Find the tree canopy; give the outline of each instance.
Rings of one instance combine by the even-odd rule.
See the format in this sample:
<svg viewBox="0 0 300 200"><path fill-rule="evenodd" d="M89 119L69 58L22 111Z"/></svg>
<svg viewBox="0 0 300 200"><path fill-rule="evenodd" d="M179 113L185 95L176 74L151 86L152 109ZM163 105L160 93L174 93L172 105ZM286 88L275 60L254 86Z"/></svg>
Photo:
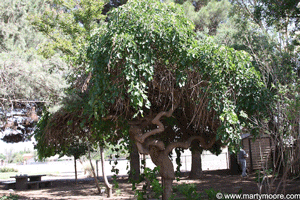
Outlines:
<svg viewBox="0 0 300 200"><path fill-rule="evenodd" d="M238 122L243 114L249 113L254 114L258 107L260 83L260 75L251 65L249 56L244 52L238 52L226 47L214 44L209 38L197 41L193 30L194 26L189 20L185 18L182 10L176 4L165 4L154 1L144 2L131 1L118 9L113 10L109 16L110 20L104 33L99 33L93 38L89 53L93 70L91 97L90 103L94 109L94 116L103 122L108 116L112 119L123 119L132 120L141 119L149 115L155 116L155 113L168 110L174 107L180 107L184 113L197 129L206 130L209 120L210 126L216 132L220 127L221 121L232 125ZM142 8L145 12L134 12ZM201 109L202 114L194 112ZM235 120L228 122L227 118ZM215 117L210 115L215 112Z"/></svg>
<svg viewBox="0 0 300 200"><path fill-rule="evenodd" d="M246 126L245 122L252 116L257 115L262 105L263 86L260 75L252 66L250 56L245 52L218 45L208 38L196 39L193 23L185 17L182 9L174 3L163 3L153 0L148 1L130 1L126 4L110 12L106 29L95 34L91 41L91 45L88 51L88 56L92 70L92 74L89 105L91 105L95 119L95 126L101 132L105 132L104 127L113 125L114 129L124 129L121 125L125 122L130 126L129 133L138 145L140 153L149 153L154 163L162 168L160 172L164 180L172 180L174 176L173 166L168 160L168 155L175 147L188 148L192 140L197 139L203 148L211 148L216 140L223 144L233 144L239 141L242 126ZM167 183L166 188L170 188Z"/></svg>

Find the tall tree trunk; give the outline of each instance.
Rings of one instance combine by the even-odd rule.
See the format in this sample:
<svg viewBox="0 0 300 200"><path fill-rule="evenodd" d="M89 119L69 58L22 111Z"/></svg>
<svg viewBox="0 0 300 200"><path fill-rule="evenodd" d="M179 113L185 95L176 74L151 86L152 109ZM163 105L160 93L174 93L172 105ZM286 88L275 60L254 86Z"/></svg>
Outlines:
<svg viewBox="0 0 300 200"><path fill-rule="evenodd" d="M94 167L91 160L90 152L90 148L88 145L88 157L91 167L92 172L96 186L99 194L101 194L101 190L99 185L98 180L95 173Z"/></svg>
<svg viewBox="0 0 300 200"><path fill-rule="evenodd" d="M136 144L133 142L131 142L130 157L130 172L129 177L131 180L138 181L140 176L140 158L138 150Z"/></svg>
<svg viewBox="0 0 300 200"><path fill-rule="evenodd" d="M238 165L237 154L231 153L230 156L230 170L232 175L236 175L241 173L242 169L241 171L241 168L239 164Z"/></svg>
<svg viewBox="0 0 300 200"><path fill-rule="evenodd" d="M77 160L75 156L74 157L74 161L75 175L75 184L77 184L77 165L76 160Z"/></svg>
<svg viewBox="0 0 300 200"><path fill-rule="evenodd" d="M203 174L202 168L202 164L201 155L203 150L199 148L199 142L197 141L191 143L192 160L191 171L189 175L189 178L193 179L197 179L201 177Z"/></svg>
<svg viewBox="0 0 300 200"><path fill-rule="evenodd" d="M108 198L112 197L112 186L113 185L109 184L105 171L105 161L103 147L100 146L101 162L102 170L102 174L104 181L107 191L107 194Z"/></svg>

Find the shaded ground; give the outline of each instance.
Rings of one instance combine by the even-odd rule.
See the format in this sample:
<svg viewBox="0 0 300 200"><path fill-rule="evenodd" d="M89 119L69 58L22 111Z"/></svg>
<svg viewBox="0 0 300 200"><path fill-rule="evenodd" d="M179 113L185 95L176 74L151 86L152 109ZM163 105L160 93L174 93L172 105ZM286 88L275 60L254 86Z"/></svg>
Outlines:
<svg viewBox="0 0 300 200"><path fill-rule="evenodd" d="M48 200L53 199L83 200L100 199L106 200L111 199L136 199L134 193L131 189L131 185L128 181L127 177L122 177L118 179L119 189L114 189L112 198L107 198L105 194L100 195L98 194L93 181L90 179L80 180L76 186L74 180L59 180L53 181L52 187L35 190L13 191L5 190L3 185L1 185L0 196L7 195L11 192L20 196L20 199ZM216 171L214 172L205 172L203 177L201 179L191 180L186 177L183 177L180 182L174 181L174 185L186 183L188 184L193 183L196 187L198 192L204 192L204 190L213 188L215 191L219 190L224 193L237 194L241 188L243 193L252 194L258 193L257 185L254 179L254 175L250 175L250 177L243 179L238 175L230 175L225 171ZM286 194L295 194L300 193L300 180L293 180L287 187Z"/></svg>

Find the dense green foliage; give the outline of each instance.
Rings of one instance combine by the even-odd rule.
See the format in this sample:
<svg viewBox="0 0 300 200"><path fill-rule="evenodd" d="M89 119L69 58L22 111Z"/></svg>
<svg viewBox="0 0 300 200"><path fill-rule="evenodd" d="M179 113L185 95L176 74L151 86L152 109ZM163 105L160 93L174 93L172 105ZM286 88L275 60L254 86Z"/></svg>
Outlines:
<svg viewBox="0 0 300 200"><path fill-rule="evenodd" d="M209 114L216 113L215 117L209 116L199 116L192 122L198 131L204 131L208 125L214 135L218 129L220 139L224 142L229 140L237 142L239 138L240 126L247 114L254 115L263 103L260 99L262 86L259 73L251 65L250 58L246 52L238 52L226 47L217 45L207 37L197 41L194 32L194 27L190 21L184 17L182 9L175 4L167 4L154 1L142 2L130 1L126 5L111 12L106 32L100 32L93 38L89 56L93 70L91 98L90 102L94 110L94 114L99 121L110 115L129 120L133 117L141 118L148 115L152 112L158 112L165 109L172 105L172 96L181 94L184 101L179 109L184 110L191 121L195 113L188 113L188 107L196 107L208 98L208 102L202 109ZM211 117L209 124L203 124L199 118ZM205 81L205 87L196 87ZM192 87L196 88L197 92L190 89ZM143 10L143 12L136 12L136 10ZM158 98L159 93L163 94ZM101 122L105 124L106 120Z"/></svg>
<svg viewBox="0 0 300 200"><path fill-rule="evenodd" d="M41 46L40 52L45 58L49 58L58 53L65 59L68 64L68 66L71 70L68 79L72 85L72 89L77 88L81 89L83 83L86 77L86 74L89 70L85 56L85 50L92 34L98 29L103 21L104 17L102 14L103 5L104 5L103 1L95 0L84 0L80 1L66 0L63 1L51 0L44 5L45 9L43 13L38 13L32 17L32 22L33 26L47 37L52 42L44 42Z"/></svg>
<svg viewBox="0 0 300 200"><path fill-rule="evenodd" d="M202 195L204 194L200 193L197 193L197 190L195 185L193 184L182 184L175 186L173 191L176 192L180 193L181 194L187 199L193 200L202 199ZM172 198L173 199L180 199L174 194Z"/></svg>
<svg viewBox="0 0 300 200"><path fill-rule="evenodd" d="M7 196L5 195L0 198L0 200L18 200L19 198L19 196L17 195L11 194L10 192L9 196Z"/></svg>
<svg viewBox="0 0 300 200"><path fill-rule="evenodd" d="M41 12L43 7L44 0L36 1L27 1L21 0L11 1L5 0L0 2L0 22L1 26L0 35L0 100L1 106L0 119L1 133L3 133L1 138L7 142L17 142L26 140L32 131L36 120L27 118L26 114L35 107L36 113L40 114L41 107L45 105L53 105L59 102L64 95L63 91L67 86L65 79L67 73L64 62L58 56L54 56L50 59L45 59L37 53L40 43L48 40L42 34L34 29L30 24L29 16ZM25 123L26 119L31 124Z"/></svg>
<svg viewBox="0 0 300 200"><path fill-rule="evenodd" d="M182 12L176 5L168 6L164 4L158 4L155 0L150 3L146 2L131 2L131 4L112 11L106 32L102 36L101 32L96 35L92 42L90 57L94 70L94 77L95 85L91 102L97 110L95 114L100 113L104 116L110 112L106 107L107 103L114 103L116 97L128 92L130 99L130 104L140 113L143 106L150 107L150 103L146 96L147 83L153 79L154 69L153 65L159 65L155 62L159 61L171 68L176 64L178 76L180 76L179 72L183 70L185 62L188 62L186 57L187 49L192 43L193 27L192 23L184 18ZM121 80L115 79L112 85L110 76L120 77ZM134 12L140 9L144 10L141 12ZM123 83L126 87L120 87ZM109 73L112 69L114 73ZM104 97L101 93L105 93ZM102 99L98 99L101 95Z"/></svg>
<svg viewBox="0 0 300 200"><path fill-rule="evenodd" d="M2 25L0 36L1 37L0 62L0 69L1 83L0 98L4 106L2 109L6 109L6 105L10 105L12 101L58 101L62 94L61 89L65 87L63 76L63 73L58 69L64 69L64 65L59 58L54 58L50 60L46 60L37 55L36 50L41 42L45 39L42 34L34 30L29 21L28 18L31 14L39 12L43 1L33 1L29 2L20 0L16 1L9 1L5 0L0 3L1 16L0 20Z"/></svg>

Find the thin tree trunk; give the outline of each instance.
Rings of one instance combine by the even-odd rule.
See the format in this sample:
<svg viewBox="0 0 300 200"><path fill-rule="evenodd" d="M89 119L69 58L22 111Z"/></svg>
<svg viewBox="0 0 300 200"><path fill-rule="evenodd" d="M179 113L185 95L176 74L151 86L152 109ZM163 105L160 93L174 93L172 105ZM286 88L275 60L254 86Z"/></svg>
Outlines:
<svg viewBox="0 0 300 200"><path fill-rule="evenodd" d="M76 158L74 155L74 161L75 175L75 184L77 184L77 167Z"/></svg>
<svg viewBox="0 0 300 200"><path fill-rule="evenodd" d="M94 167L91 160L90 151L90 147L88 147L88 149L89 161L91 166L92 172L95 182L97 189L99 194L101 194L101 190L99 185L98 180L95 173Z"/></svg>
<svg viewBox="0 0 300 200"><path fill-rule="evenodd" d="M138 181L139 180L140 172L140 158L138 150L135 143L132 142L131 144L130 159L130 173L129 178L134 181Z"/></svg>
<svg viewBox="0 0 300 200"><path fill-rule="evenodd" d="M108 198L112 197L112 186L113 185L109 184L107 177L105 173L105 163L104 154L103 147L100 146L101 162L102 170L102 174L104 181L107 191L107 194Z"/></svg>

